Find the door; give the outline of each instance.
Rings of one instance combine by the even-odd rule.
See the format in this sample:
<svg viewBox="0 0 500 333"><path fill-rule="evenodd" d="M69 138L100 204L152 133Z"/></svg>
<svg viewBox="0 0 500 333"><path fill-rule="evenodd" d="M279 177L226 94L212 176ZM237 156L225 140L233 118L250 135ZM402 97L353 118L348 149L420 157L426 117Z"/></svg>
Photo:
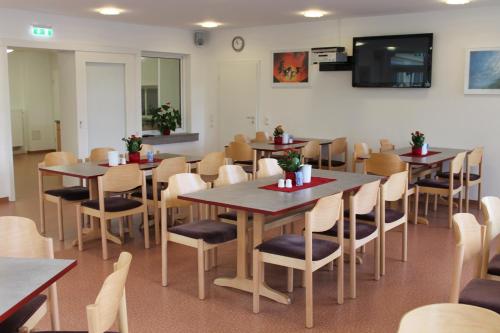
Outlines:
<svg viewBox="0 0 500 333"><path fill-rule="evenodd" d="M125 86L125 65L116 63L94 63L90 62L86 64L87 92L87 103L88 143L89 151L94 148L101 147L110 147L122 152L124 145L121 139L126 136Z"/></svg>
<svg viewBox="0 0 500 333"><path fill-rule="evenodd" d="M233 139L235 134L245 134L250 138L254 138L258 123L259 92L260 64L258 61L240 61L238 62L225 62L220 64L218 70L219 88L218 103L219 113L218 117L219 123L219 144L222 146L229 144Z"/></svg>

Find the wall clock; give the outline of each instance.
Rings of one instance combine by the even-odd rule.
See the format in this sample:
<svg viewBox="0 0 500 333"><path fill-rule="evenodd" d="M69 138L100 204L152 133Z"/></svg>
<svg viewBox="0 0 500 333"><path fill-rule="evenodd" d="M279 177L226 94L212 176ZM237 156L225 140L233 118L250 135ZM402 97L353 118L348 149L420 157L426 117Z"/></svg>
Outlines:
<svg viewBox="0 0 500 333"><path fill-rule="evenodd" d="M237 36L233 38L232 43L232 47L235 52L240 52L244 49L245 45L245 42L242 36Z"/></svg>

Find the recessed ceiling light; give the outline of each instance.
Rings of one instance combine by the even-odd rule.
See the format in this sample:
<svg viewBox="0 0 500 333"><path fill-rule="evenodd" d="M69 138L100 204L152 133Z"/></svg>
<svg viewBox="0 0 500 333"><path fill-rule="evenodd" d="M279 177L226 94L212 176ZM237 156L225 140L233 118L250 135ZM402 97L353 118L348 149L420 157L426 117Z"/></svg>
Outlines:
<svg viewBox="0 0 500 333"><path fill-rule="evenodd" d="M221 23L213 21L204 21L206 22L201 22L197 24L204 28L215 28L221 26L219 25L223 25Z"/></svg>
<svg viewBox="0 0 500 333"><path fill-rule="evenodd" d="M308 10L301 13L304 17L311 18L318 18L322 17L327 14L329 13L321 10Z"/></svg>
<svg viewBox="0 0 500 333"><path fill-rule="evenodd" d="M121 14L124 10L119 8L113 7L102 7L104 8L100 8L96 9L97 12L103 15L117 15Z"/></svg>
<svg viewBox="0 0 500 333"><path fill-rule="evenodd" d="M394 46L389 46L388 45L387 50L392 51L396 50L396 47Z"/></svg>
<svg viewBox="0 0 500 333"><path fill-rule="evenodd" d="M14 49L7 48L6 52L7 50L7 54L14 52Z"/></svg>
<svg viewBox="0 0 500 333"><path fill-rule="evenodd" d="M466 4L470 2L470 0L446 0L446 3L449 5L462 5Z"/></svg>

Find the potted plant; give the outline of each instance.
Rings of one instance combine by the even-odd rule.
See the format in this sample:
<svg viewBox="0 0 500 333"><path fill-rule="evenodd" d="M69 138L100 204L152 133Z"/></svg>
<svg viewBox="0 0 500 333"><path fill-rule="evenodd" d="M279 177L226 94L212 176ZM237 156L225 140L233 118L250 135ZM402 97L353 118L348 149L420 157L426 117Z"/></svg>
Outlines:
<svg viewBox="0 0 500 333"><path fill-rule="evenodd" d="M122 142L123 140L126 144L126 147L128 152L129 160L130 163L139 163L140 161L140 151L142 147L142 137L138 137L138 136L133 135L127 138L122 138Z"/></svg>
<svg viewBox="0 0 500 333"><path fill-rule="evenodd" d="M279 159L278 162L279 166L285 171L285 175L286 179L291 179L293 184L296 185L296 172L299 172L302 165L301 162L301 155L297 152L292 150L287 152L287 153L284 157Z"/></svg>
<svg viewBox="0 0 500 333"><path fill-rule="evenodd" d="M152 118L152 123L157 126L160 131L163 135L170 135L170 132L181 126L181 115L180 111L173 108L170 102L168 102L153 111Z"/></svg>
<svg viewBox="0 0 500 333"><path fill-rule="evenodd" d="M284 131L282 125L277 125L279 126L275 127L273 134L275 144L279 145L283 144L283 137Z"/></svg>
<svg viewBox="0 0 500 333"><path fill-rule="evenodd" d="M417 132L411 133L411 140L412 154L418 156L423 156L427 154L427 145L425 142L425 134L419 131L415 131Z"/></svg>

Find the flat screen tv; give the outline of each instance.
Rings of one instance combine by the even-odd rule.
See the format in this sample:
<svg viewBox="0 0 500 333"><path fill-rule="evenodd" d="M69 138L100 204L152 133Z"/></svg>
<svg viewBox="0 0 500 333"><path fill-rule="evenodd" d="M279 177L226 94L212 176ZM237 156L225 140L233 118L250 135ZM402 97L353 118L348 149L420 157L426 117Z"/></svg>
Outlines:
<svg viewBox="0 0 500 333"><path fill-rule="evenodd" d="M357 37L353 39L353 64L352 87L378 87L401 88L431 88L433 34L414 34L412 35L401 35L366 37Z"/></svg>

